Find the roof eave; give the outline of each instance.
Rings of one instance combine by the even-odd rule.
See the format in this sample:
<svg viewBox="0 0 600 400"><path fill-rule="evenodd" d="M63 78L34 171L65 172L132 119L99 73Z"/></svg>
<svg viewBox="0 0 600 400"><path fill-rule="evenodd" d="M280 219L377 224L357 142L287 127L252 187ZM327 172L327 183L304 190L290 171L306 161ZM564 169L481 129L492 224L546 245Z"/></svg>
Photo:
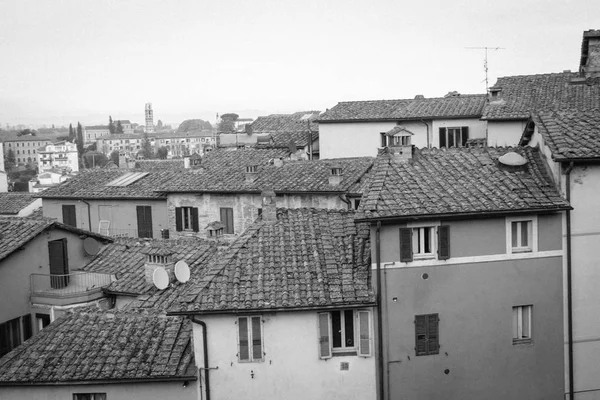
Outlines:
<svg viewBox="0 0 600 400"><path fill-rule="evenodd" d="M83 385L114 384L148 383L163 382L170 382L193 381L197 380L197 376L191 375L189 376L168 377L146 378L141 378L129 379L125 378L117 379L89 380L54 381L39 382L33 381L14 382L0 381L0 386L58 386Z"/></svg>
<svg viewBox="0 0 600 400"><path fill-rule="evenodd" d="M277 312L297 312L304 311L327 310L347 309L349 307L376 307L377 303L374 301L369 302L360 303L352 302L347 302L343 304L329 305L323 305L299 307L279 307L263 308L241 309L230 309L208 310L180 311L171 311L167 312L167 316L215 315L220 314L237 314L254 313Z"/></svg>
<svg viewBox="0 0 600 400"><path fill-rule="evenodd" d="M569 162L578 163L585 163L589 164L596 163L600 163L600 156L598 157L556 157L552 156L553 160L557 162L566 163L571 163Z"/></svg>
<svg viewBox="0 0 600 400"><path fill-rule="evenodd" d="M434 120L445 119L468 119L473 118L482 119L482 112L477 114L462 115L448 116L430 116L408 117L384 118L372 118L350 119L339 119L319 120L318 123L353 123L360 122L358 123L369 122L384 122L407 121Z"/></svg>

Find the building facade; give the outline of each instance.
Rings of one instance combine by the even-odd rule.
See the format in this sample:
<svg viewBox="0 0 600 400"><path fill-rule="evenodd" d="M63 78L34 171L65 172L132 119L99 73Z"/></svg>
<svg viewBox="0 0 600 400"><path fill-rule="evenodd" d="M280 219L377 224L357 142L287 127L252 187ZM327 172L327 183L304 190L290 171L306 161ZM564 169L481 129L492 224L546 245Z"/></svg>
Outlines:
<svg viewBox="0 0 600 400"><path fill-rule="evenodd" d="M38 136L21 136L16 138L3 140L4 158L10 150L13 152L17 165L24 165L30 163L37 164L37 153L40 148L51 144L51 140L52 139Z"/></svg>
<svg viewBox="0 0 600 400"><path fill-rule="evenodd" d="M77 147L75 143L71 143L67 141L62 141L58 142L52 143L38 149L37 154L37 161L40 174L52 169L63 169L69 172L79 172L79 163Z"/></svg>
<svg viewBox="0 0 600 400"><path fill-rule="evenodd" d="M110 135L109 125L95 125L93 126L84 126L83 131L84 145L90 145L94 143L97 139L105 136Z"/></svg>

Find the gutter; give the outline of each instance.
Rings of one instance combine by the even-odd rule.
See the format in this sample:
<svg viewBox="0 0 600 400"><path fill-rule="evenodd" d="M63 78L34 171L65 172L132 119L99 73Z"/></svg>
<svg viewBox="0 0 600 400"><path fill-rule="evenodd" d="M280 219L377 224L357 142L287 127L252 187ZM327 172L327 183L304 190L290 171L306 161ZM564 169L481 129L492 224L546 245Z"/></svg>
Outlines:
<svg viewBox="0 0 600 400"><path fill-rule="evenodd" d="M568 354L569 376L569 389L570 399L573 400L575 392L574 387L574 361L573 338L573 316L572 293L572 268L571 245L571 220L570 211L573 208L566 210L566 237L567 255L567 293L568 335ZM570 176L574 166L573 160L571 161L565 172L566 186L566 200L570 202L571 195L570 180Z"/></svg>
<svg viewBox="0 0 600 400"><path fill-rule="evenodd" d="M377 334L378 344L377 348L378 356L377 364L379 372L378 379L379 399L384 400L384 371L383 348L383 326L381 304L381 263L380 248L381 250L380 236L381 222L378 220L376 231L376 258L377 290L377 330L378 330Z"/></svg>
<svg viewBox="0 0 600 400"><path fill-rule="evenodd" d="M171 311L167 312L167 316L190 316L222 314L257 314L269 312L295 312L304 311L327 310L341 310L346 309L349 307L377 307L377 302L368 302L366 303L348 303L329 306L316 306L294 307L263 308L257 309L227 309L188 311Z"/></svg>
<svg viewBox="0 0 600 400"><path fill-rule="evenodd" d="M430 141L429 131L429 127L427 123L422 119L420 119L420 122L424 124L426 126L427 142L427 148L431 148Z"/></svg>
<svg viewBox="0 0 600 400"><path fill-rule="evenodd" d="M440 116L429 116L390 118L373 118L351 119L342 119L320 120L316 120L314 121L320 124L335 123L362 123L377 122L416 121L422 119L440 120L445 119L466 119L475 118L482 119L483 117L481 113L478 114L470 115Z"/></svg>
<svg viewBox="0 0 600 400"><path fill-rule="evenodd" d="M203 339L204 367L202 368L205 372L205 388L206 396L205 400L210 400L210 381L209 377L210 377L209 373L211 368L209 367L208 354L207 331L207 327L206 323L193 317L190 320L194 323L198 324L202 327L203 331Z"/></svg>
<svg viewBox="0 0 600 400"><path fill-rule="evenodd" d="M115 379L95 380L73 381L64 381L42 382L29 381L9 382L0 382L0 387L15 386L61 386L84 385L115 384L147 383L166 382L178 382L193 381L197 380L197 376L184 376L180 377L145 378L135 379Z"/></svg>
<svg viewBox="0 0 600 400"><path fill-rule="evenodd" d="M338 195L339 199L345 203L348 207L349 210L352 210L351 202L348 199L345 193L342 193Z"/></svg>

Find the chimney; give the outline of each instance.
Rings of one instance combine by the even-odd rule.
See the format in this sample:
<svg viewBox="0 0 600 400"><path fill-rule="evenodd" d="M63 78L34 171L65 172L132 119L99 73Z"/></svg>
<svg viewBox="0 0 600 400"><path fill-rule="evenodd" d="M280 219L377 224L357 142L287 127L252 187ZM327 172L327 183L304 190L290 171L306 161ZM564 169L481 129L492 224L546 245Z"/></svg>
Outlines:
<svg viewBox="0 0 600 400"><path fill-rule="evenodd" d="M276 201L276 195L272 189L266 189L261 193L262 203L262 218L263 222L272 223L277 222Z"/></svg>
<svg viewBox="0 0 600 400"><path fill-rule="evenodd" d="M210 223L209 223L205 229L206 229L207 233L206 237L210 240L217 240L222 238L223 236L225 225L220 221L214 221Z"/></svg>
<svg viewBox="0 0 600 400"><path fill-rule="evenodd" d="M580 76L586 79L600 78L600 30L589 30L583 32L583 39L581 53L580 70L579 68Z"/></svg>
<svg viewBox="0 0 600 400"><path fill-rule="evenodd" d="M329 181L329 185L332 186L338 186L341 182L343 177L342 168L341 166L336 164L337 165L332 165L330 169Z"/></svg>
<svg viewBox="0 0 600 400"><path fill-rule="evenodd" d="M257 179L258 175L258 165L254 164L246 166L245 179L246 177L246 183L252 183Z"/></svg>
<svg viewBox="0 0 600 400"><path fill-rule="evenodd" d="M146 261L144 265L145 281L150 284L153 284L153 276L155 269L162 268L166 270L169 276L170 280L172 280L174 273L174 265L175 263L172 257L173 253L170 249L151 247L150 248L143 250L142 253L146 254Z"/></svg>
<svg viewBox="0 0 600 400"><path fill-rule="evenodd" d="M425 99L424 95L420 94L416 94L418 95L415 95L414 99L416 100Z"/></svg>
<svg viewBox="0 0 600 400"><path fill-rule="evenodd" d="M184 164L184 168L186 169L190 169L190 156L188 155L184 155L183 158Z"/></svg>
<svg viewBox="0 0 600 400"><path fill-rule="evenodd" d="M385 134L388 136L388 148L393 160L402 163L412 159L412 150L413 148L411 140L414 134L402 126L396 126Z"/></svg>
<svg viewBox="0 0 600 400"><path fill-rule="evenodd" d="M119 152L119 168L122 169L128 169L128 165L126 153L124 152Z"/></svg>

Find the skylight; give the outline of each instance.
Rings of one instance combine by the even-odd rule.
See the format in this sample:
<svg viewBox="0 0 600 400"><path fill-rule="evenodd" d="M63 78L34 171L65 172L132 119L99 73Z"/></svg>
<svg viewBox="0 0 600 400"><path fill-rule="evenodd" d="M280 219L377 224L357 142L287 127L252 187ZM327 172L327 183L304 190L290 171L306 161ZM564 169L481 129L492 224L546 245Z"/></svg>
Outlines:
<svg viewBox="0 0 600 400"><path fill-rule="evenodd" d="M150 173L147 172L129 172L105 184L105 186L125 187L141 179Z"/></svg>

